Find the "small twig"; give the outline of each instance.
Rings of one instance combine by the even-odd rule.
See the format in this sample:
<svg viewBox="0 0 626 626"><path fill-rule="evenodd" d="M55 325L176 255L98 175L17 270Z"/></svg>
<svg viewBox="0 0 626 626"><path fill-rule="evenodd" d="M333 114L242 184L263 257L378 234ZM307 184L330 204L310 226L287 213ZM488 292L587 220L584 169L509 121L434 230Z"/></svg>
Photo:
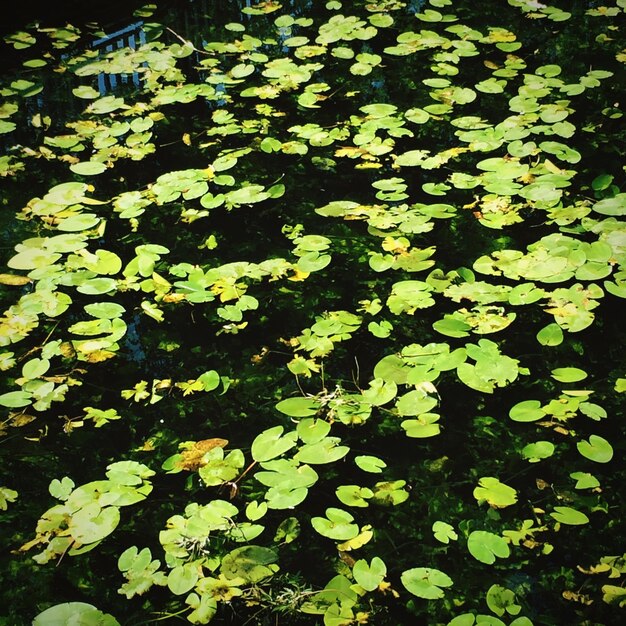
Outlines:
<svg viewBox="0 0 626 626"><path fill-rule="evenodd" d="M196 48L194 44L190 41L185 39L177 33L170 27L166 27L166 30L172 34L184 44L182 45L191 45L194 51L198 53L210 56L209 52Z"/></svg>

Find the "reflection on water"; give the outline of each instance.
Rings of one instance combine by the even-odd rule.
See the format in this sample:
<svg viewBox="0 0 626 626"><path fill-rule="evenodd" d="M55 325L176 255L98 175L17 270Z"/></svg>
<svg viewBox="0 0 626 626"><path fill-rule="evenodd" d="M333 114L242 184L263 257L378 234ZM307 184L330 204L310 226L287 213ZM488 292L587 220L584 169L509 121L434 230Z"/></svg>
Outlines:
<svg viewBox="0 0 626 626"><path fill-rule="evenodd" d="M132 24L96 40L92 44L93 48L104 53L127 47L134 50L139 46L146 43L146 36L143 27L143 20ZM98 89L101 95L105 95L107 92L115 90L119 83L126 85L129 80L129 75L125 74L120 75L100 73L97 78L98 82ZM135 86L140 87L140 78L138 72L134 72L130 77Z"/></svg>

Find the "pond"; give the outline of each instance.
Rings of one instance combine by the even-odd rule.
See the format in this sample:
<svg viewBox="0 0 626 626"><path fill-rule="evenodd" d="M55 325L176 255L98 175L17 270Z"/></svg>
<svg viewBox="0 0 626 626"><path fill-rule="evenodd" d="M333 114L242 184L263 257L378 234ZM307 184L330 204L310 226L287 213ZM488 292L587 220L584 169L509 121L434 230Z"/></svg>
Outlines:
<svg viewBox="0 0 626 626"><path fill-rule="evenodd" d="M3 24L0 124L2 193L0 499L2 578L0 625L137 625L169 621L198 624L525 626L618 624L626 606L624 502L624 299L626 295L626 206L623 122L626 0L599 2L429 0L198 2L65 3L58 10L24 11Z"/></svg>

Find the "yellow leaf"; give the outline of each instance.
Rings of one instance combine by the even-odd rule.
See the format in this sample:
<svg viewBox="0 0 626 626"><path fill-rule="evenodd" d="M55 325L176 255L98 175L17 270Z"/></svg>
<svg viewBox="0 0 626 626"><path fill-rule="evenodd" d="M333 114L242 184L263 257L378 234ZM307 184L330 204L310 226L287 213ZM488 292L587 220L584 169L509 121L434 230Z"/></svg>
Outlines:
<svg viewBox="0 0 626 626"><path fill-rule="evenodd" d="M357 536L347 541L337 545L338 550L345 552L362 547L372 539L373 533L371 529L371 525L365 525Z"/></svg>
<svg viewBox="0 0 626 626"><path fill-rule="evenodd" d="M27 276L23 276L11 274L0 274L0 284L8 285L13 286L23 286L33 281L29 278Z"/></svg>
<svg viewBox="0 0 626 626"><path fill-rule="evenodd" d="M580 603L585 605L589 605L593 603L593 601L588 595L584 594L580 594L573 591L566 590L562 592L562 597L566 600Z"/></svg>
<svg viewBox="0 0 626 626"><path fill-rule="evenodd" d="M406 252L410 246L410 243L407 238L401 237L397 239L389 236L383 240L382 245L383 250L394 253L399 253Z"/></svg>
<svg viewBox="0 0 626 626"><path fill-rule="evenodd" d="M82 359L90 363L99 363L107 360L115 356L115 353L108 350L97 350L90 353Z"/></svg>
<svg viewBox="0 0 626 626"><path fill-rule="evenodd" d="M294 267L294 272L295 272L293 276L288 277L288 280L294 281L295 282L302 281L309 277L310 273L308 272L304 272L300 270L296 267Z"/></svg>
<svg viewBox="0 0 626 626"><path fill-rule="evenodd" d="M189 133L184 133L182 137L182 140L185 145L190 146L191 146L191 137Z"/></svg>
<svg viewBox="0 0 626 626"><path fill-rule="evenodd" d="M154 438L148 438L143 444L143 445L135 449L136 451L151 452L155 450L156 448L154 444Z"/></svg>
<svg viewBox="0 0 626 626"><path fill-rule="evenodd" d="M378 586L378 590L382 592L383 594L387 593L391 593L395 598L399 598L399 593L395 591L392 587L390 582L386 581L382 581Z"/></svg>
<svg viewBox="0 0 626 626"><path fill-rule="evenodd" d="M556 165L548 159L545 159L544 164L545 166L551 173L560 175L566 173L566 171L561 169Z"/></svg>

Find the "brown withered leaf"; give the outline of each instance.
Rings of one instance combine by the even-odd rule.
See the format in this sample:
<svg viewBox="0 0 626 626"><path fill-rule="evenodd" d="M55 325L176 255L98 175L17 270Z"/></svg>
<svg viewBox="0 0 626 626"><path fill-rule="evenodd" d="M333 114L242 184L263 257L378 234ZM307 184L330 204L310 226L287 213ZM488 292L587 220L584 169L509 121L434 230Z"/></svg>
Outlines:
<svg viewBox="0 0 626 626"><path fill-rule="evenodd" d="M203 460L204 455L211 450L217 447L225 448L229 441L221 438L211 438L192 443L191 445L183 444L186 448L180 454L180 458L176 463L176 467L190 471L195 471L206 464Z"/></svg>
<svg viewBox="0 0 626 626"><path fill-rule="evenodd" d="M36 419L35 416L24 413L14 413L10 414L10 425L14 427L20 427L28 424Z"/></svg>
<svg viewBox="0 0 626 626"><path fill-rule="evenodd" d="M115 353L108 350L97 350L88 354L83 358L88 362L93 363L97 363L105 361L116 356Z"/></svg>

